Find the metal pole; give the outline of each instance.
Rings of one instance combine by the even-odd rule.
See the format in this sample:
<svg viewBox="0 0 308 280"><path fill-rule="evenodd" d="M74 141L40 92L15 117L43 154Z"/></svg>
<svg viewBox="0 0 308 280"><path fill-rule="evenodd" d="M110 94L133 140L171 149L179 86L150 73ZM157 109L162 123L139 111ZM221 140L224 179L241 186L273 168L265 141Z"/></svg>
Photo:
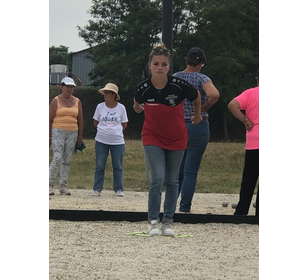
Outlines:
<svg viewBox="0 0 308 280"><path fill-rule="evenodd" d="M170 51L171 57L171 63L169 73L173 73L173 23L173 1L171 0L163 0L163 13L162 32L162 40L163 42Z"/></svg>

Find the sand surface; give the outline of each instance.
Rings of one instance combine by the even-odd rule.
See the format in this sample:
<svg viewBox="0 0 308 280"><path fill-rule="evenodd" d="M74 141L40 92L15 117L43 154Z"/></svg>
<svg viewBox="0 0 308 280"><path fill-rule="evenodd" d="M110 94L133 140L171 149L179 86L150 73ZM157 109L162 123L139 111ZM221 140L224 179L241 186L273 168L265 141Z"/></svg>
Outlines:
<svg viewBox="0 0 308 280"><path fill-rule="evenodd" d="M143 231L147 229L147 221L137 223L104 221L98 222L78 222L50 220L50 230L49 257L50 267L49 271L50 279L94 280L98 279L115 280L119 279L134 280L156 279L165 280L187 280L196 279L219 280L223 279L236 280L250 280L259 279L259 226L247 224L222 224L218 223L196 224L190 224L174 223L174 230L179 234L187 234L191 236L184 238L156 237L147 237L129 236L124 233ZM118 197L111 191L104 190L100 197L92 197L90 190L83 190L71 189L72 196L60 196L55 189L56 195L51 197L49 204L49 209L72 209L122 211L142 211L147 212L147 192L125 192L123 197ZM205 213L232 215L234 211L231 207L232 203L238 203L238 195L222 194L204 194L196 193L193 200L192 213ZM228 207L222 207L222 201L230 202ZM249 214L254 215L254 209L252 205Z"/></svg>

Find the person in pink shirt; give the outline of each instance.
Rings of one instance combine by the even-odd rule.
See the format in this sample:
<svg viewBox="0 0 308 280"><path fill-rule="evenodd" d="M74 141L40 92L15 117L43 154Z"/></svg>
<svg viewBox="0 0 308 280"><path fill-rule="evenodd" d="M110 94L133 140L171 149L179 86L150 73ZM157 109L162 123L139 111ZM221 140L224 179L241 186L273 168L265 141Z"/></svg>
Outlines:
<svg viewBox="0 0 308 280"><path fill-rule="evenodd" d="M245 160L242 178L239 202L236 208L234 215L247 215L259 175L259 79L257 76L257 87L248 89L229 102L228 108L232 114L244 124L246 131ZM259 187L258 189L256 203L256 210L255 214L259 216ZM245 109L245 114L241 111Z"/></svg>

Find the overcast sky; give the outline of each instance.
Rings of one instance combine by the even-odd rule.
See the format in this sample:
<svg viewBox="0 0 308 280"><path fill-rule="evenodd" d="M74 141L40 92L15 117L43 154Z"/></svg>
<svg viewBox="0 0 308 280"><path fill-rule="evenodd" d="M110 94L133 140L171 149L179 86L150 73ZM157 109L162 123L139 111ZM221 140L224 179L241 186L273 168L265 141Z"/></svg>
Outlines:
<svg viewBox="0 0 308 280"><path fill-rule="evenodd" d="M91 17L87 12L91 6L92 2L91 0L49 0L49 46L58 46L63 45L69 47L69 52L74 52L82 50L88 47L81 37L78 36L78 32L77 25L82 27L86 25Z"/></svg>
<svg viewBox="0 0 308 280"><path fill-rule="evenodd" d="M1 267L0 278L24 279L27 273L37 279L48 279L48 240L49 236L47 204L41 182L47 182L48 171L46 167L49 157L47 144L48 130L49 79L48 72L48 53L46 49L48 37L44 27L48 28L48 7L46 1L39 0L27 1L3 1L0 22L2 28L0 49L2 54L2 90L1 103L11 105L3 107L0 113L2 137L1 161L6 164L1 180L4 186L1 191L2 200L0 206L3 213L9 209L9 215L3 215L1 221L10 227L11 231L2 231L1 251L6 258L6 265ZM305 121L307 117L307 54L308 44L306 39L308 20L305 1L270 1L260 0L260 85L260 117L262 125L260 132L261 157L260 171L264 185L261 204L263 208L262 221L262 251L270 245L271 251L260 259L262 267L261 279L269 279L268 271L273 271L271 279L299 279L306 274L305 258L300 258L299 250L306 254L307 232L303 216L307 211L307 164L295 164L299 158L308 158L305 137L300 133L305 131ZM91 0L49 0L49 46L65 45L69 47L69 51L78 51L87 47L82 39L78 38L77 25L84 26L90 18L86 11L91 7ZM283 133L287 128L293 136L285 138ZM17 238L22 226L28 226L22 233L22 238ZM34 185L35 192L20 186ZM289 256L299 256L291 262L284 252ZM266 215L273 210L273 202L276 208L273 215ZM295 232L292 242L285 242ZM29 125L34 123L36 129L29 130ZM303 215L293 215L292 209ZM12 153L19 148L17 157ZM302 194L293 199L290 195ZM21 213L26 219L20 221ZM34 164L29 164L29 158L33 160ZM33 102L38 105L33 109ZM280 269L282 265L288 270Z"/></svg>

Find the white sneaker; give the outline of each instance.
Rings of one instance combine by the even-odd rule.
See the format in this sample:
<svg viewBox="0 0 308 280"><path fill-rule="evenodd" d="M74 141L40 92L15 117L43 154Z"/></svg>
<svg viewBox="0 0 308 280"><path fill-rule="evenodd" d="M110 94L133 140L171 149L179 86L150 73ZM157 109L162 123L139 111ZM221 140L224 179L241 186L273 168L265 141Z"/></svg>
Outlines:
<svg viewBox="0 0 308 280"><path fill-rule="evenodd" d="M148 231L147 233L152 236L156 236L160 235L159 223L158 220L152 220L148 227Z"/></svg>
<svg viewBox="0 0 308 280"><path fill-rule="evenodd" d="M67 186L66 185L62 185L61 187L60 185L59 192L60 190L60 195L69 195L70 197L71 194L68 190Z"/></svg>
<svg viewBox="0 0 308 280"><path fill-rule="evenodd" d="M121 191L117 191L116 194L118 196L123 197L124 195L125 194Z"/></svg>
<svg viewBox="0 0 308 280"><path fill-rule="evenodd" d="M162 226L161 231L162 229L162 235L167 236L175 236L175 233L173 229L172 228L172 224L170 223L163 223Z"/></svg>
<svg viewBox="0 0 308 280"><path fill-rule="evenodd" d="M100 192L98 191L92 191L94 192L90 195L93 196L100 196Z"/></svg>
<svg viewBox="0 0 308 280"><path fill-rule="evenodd" d="M54 191L52 186L49 186L49 195L55 195Z"/></svg>

